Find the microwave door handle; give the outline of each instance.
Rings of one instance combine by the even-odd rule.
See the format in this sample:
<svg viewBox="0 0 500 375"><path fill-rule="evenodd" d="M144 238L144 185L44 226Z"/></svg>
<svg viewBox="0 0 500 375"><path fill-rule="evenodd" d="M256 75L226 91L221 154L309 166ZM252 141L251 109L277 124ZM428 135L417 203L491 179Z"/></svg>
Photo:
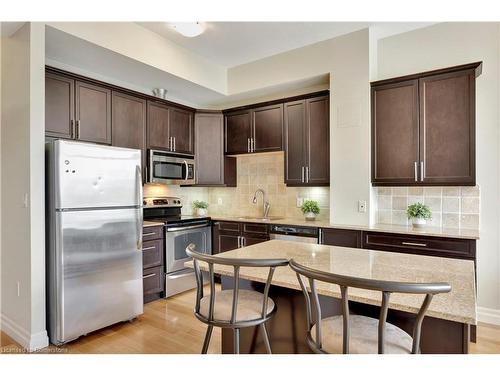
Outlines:
<svg viewBox="0 0 500 375"><path fill-rule="evenodd" d="M189 171L188 164L186 160L183 161L185 165L186 170L185 168L185 181L189 180L188 179L189 173L188 173Z"/></svg>

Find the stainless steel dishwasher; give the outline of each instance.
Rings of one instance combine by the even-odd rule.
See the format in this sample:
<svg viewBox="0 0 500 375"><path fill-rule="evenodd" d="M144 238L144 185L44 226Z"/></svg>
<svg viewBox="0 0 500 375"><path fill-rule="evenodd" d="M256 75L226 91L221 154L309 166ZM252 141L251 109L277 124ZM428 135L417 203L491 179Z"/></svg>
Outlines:
<svg viewBox="0 0 500 375"><path fill-rule="evenodd" d="M270 235L270 239L286 240L291 241L303 242L308 243L318 243L318 236L319 232L317 227L307 227L284 225L271 225Z"/></svg>

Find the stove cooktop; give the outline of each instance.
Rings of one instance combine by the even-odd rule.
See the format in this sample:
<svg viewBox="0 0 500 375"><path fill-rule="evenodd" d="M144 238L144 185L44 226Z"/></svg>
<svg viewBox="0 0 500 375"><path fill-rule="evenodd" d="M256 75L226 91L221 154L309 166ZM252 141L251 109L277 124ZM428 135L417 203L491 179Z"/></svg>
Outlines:
<svg viewBox="0 0 500 375"><path fill-rule="evenodd" d="M149 197L144 199L144 220L161 222L168 226L177 226L188 225L191 223L205 223L209 221L210 217L200 217L189 215L182 215L181 210L182 206L181 199L176 197Z"/></svg>

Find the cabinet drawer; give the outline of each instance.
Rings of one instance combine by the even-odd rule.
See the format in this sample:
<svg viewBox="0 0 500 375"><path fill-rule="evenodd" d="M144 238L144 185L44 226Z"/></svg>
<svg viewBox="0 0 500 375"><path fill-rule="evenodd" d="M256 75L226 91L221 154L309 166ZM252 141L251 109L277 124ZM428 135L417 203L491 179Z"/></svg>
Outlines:
<svg viewBox="0 0 500 375"><path fill-rule="evenodd" d="M321 243L326 245L348 247L359 248L361 247L362 239L361 231L353 230L330 228L321 228Z"/></svg>
<svg viewBox="0 0 500 375"><path fill-rule="evenodd" d="M404 235L372 232L365 232L363 235L363 248L376 250L400 252L436 256L470 259L475 259L476 249L476 245L475 240L449 238L443 237L421 236Z"/></svg>
<svg viewBox="0 0 500 375"><path fill-rule="evenodd" d="M243 232L244 234L261 235L267 236L269 232L269 226L266 224L247 223L243 223Z"/></svg>
<svg viewBox="0 0 500 375"><path fill-rule="evenodd" d="M145 295L153 293L158 293L164 291L164 285L163 268L160 266L154 267L143 270L143 294Z"/></svg>
<svg viewBox="0 0 500 375"><path fill-rule="evenodd" d="M143 228L143 240L144 242L152 240L162 239L163 237L163 226L159 225L158 226L154 226L146 227Z"/></svg>
<svg viewBox="0 0 500 375"><path fill-rule="evenodd" d="M143 256L143 268L148 268L156 266L162 266L163 250L163 240L155 240L153 241L149 241L143 242L142 252Z"/></svg>
<svg viewBox="0 0 500 375"><path fill-rule="evenodd" d="M224 222L220 221L222 222L218 222L214 225L217 225L220 232L221 231L235 233L240 233L240 223L236 222Z"/></svg>

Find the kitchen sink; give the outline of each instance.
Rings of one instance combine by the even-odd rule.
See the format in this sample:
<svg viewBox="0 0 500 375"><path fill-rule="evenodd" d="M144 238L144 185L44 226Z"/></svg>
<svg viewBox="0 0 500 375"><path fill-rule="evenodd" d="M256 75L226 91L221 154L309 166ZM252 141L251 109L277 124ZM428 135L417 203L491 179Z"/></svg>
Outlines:
<svg viewBox="0 0 500 375"><path fill-rule="evenodd" d="M239 220L254 220L267 221L271 221L284 219L284 217L276 216L261 217L249 216L244 216L236 218Z"/></svg>

